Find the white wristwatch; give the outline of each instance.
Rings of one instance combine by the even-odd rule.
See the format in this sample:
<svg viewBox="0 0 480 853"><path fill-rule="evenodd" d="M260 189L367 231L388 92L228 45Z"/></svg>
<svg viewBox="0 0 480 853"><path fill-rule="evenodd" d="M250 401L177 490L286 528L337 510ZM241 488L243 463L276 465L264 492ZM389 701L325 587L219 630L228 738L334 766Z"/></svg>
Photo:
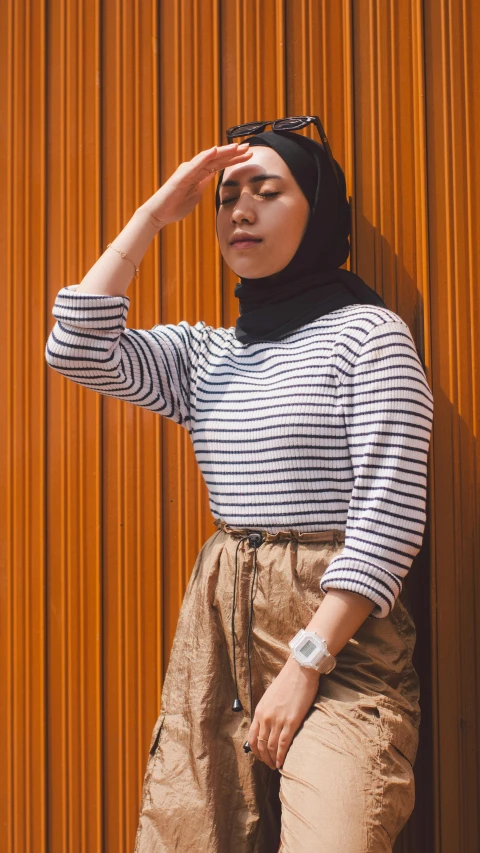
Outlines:
<svg viewBox="0 0 480 853"><path fill-rule="evenodd" d="M301 666L315 669L318 673L327 674L333 670L337 663L336 658L329 653L327 646L326 641L313 631L307 631L301 628L288 644L292 650L293 656Z"/></svg>

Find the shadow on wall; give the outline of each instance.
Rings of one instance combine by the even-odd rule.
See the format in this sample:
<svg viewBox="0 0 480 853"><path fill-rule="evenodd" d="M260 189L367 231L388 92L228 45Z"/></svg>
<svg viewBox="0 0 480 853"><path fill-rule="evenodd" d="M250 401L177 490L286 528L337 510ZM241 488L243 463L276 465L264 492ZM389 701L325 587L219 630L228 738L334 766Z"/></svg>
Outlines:
<svg viewBox="0 0 480 853"><path fill-rule="evenodd" d="M372 225L364 215L356 211L351 198L349 198L356 221L352 236L351 258L355 259L356 267L351 267L371 288L377 282L377 289L389 309L398 314L408 325L414 339L421 362L425 367L424 314L423 298L416 282L407 268L405 260L394 252L389 242L380 232L378 228ZM412 270L418 262L419 254L415 254L414 249L409 246L411 257L408 258L408 265Z"/></svg>
<svg viewBox="0 0 480 853"><path fill-rule="evenodd" d="M417 639L414 656L414 664L419 676L421 687L420 701L422 714L419 747L414 769L416 789L416 800L414 810L404 829L400 834L394 847L394 853L411 853L415 850L434 850L434 807L432 717L432 650L430 600L431 573L430 520L428 512L422 547L413 562L404 584L410 602L417 633ZM425 370L424 312L423 297L415 281L407 270L401 258L393 250L387 239L352 205L353 213L356 217L356 228L352 236L352 256L356 261L356 271L370 287L381 280L381 286L378 290L388 308L398 314L409 326L421 362ZM412 257L412 267L416 263ZM428 489L430 493L430 475Z"/></svg>

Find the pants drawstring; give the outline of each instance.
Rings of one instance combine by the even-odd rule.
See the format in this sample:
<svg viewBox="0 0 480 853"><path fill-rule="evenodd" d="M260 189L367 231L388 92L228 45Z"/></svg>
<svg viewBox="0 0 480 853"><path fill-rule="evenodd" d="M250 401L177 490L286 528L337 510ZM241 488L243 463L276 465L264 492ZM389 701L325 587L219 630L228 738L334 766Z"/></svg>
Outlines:
<svg viewBox="0 0 480 853"><path fill-rule="evenodd" d="M233 599L232 608L231 627L233 654L234 678L236 695L232 705L232 711L238 712L244 710L238 695L238 687L236 667L235 631L234 624L234 620L236 604L236 592L238 568L238 551L241 543L249 537L242 537L238 542L235 555L235 568L233 590Z"/></svg>
<svg viewBox="0 0 480 853"><path fill-rule="evenodd" d="M254 712L250 649L250 644L253 616L254 587L257 571L257 550L263 541L263 535L259 532L254 532L239 539L235 554L235 568L233 590L232 617L231 623L234 676L236 695L232 705L232 711L242 711L243 707L238 695L238 687L236 665L236 655L234 621L236 604L236 594L238 570L238 551L242 542L248 540L249 544L254 550L252 579L250 595L250 604L249 621L247 639L247 654L249 678L250 714L251 723L253 720Z"/></svg>

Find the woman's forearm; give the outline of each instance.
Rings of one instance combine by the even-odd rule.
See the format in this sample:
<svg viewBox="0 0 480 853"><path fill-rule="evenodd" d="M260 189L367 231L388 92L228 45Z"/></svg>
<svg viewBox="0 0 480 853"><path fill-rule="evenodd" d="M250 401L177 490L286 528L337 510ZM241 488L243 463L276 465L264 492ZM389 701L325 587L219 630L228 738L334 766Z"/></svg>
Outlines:
<svg viewBox="0 0 480 853"><path fill-rule="evenodd" d="M127 254L128 258L123 258L118 252L108 247L86 274L75 291L101 295L124 296L135 274L134 264L138 267L153 239L159 231L159 227L152 220L150 212L140 206L135 212L122 231L113 239L108 241L117 249Z"/></svg>
<svg viewBox="0 0 480 853"><path fill-rule="evenodd" d="M350 591L338 589L330 589L323 600L310 622L306 627L306 630L314 631L326 641L329 652L335 657L356 632L375 607L375 603L362 595Z"/></svg>
<svg viewBox="0 0 480 853"><path fill-rule="evenodd" d="M138 268L151 242L164 224L182 220L195 208L215 173L235 164L245 162L253 156L248 144L235 142L219 147L215 146L199 153L189 161L183 162L165 183L142 205L137 209L123 230L113 239L107 240L117 249L125 253L129 258L124 258L112 248L107 248L74 290L78 292L111 296L124 296L135 273L134 263Z"/></svg>
<svg viewBox="0 0 480 853"><path fill-rule="evenodd" d="M319 675L315 669L302 666L290 655L280 672L264 693L257 706L247 739L255 756L262 759L273 769L282 766L286 754L295 733L314 703L318 693L319 681L323 676ZM374 602L361 595L343 590L329 589L306 629L315 631L326 640L330 653L335 657L353 636L375 606ZM267 749L263 748L263 743L258 740L261 732L262 739L269 738Z"/></svg>

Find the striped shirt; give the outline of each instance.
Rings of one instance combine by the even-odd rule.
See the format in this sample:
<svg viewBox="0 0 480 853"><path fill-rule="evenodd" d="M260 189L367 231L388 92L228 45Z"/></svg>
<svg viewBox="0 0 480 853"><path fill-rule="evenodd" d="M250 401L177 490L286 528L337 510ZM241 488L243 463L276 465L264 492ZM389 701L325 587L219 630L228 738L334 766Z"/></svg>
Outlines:
<svg viewBox="0 0 480 853"><path fill-rule="evenodd" d="M371 617L383 618L391 611L413 559L421 547L426 519L427 464L433 414L433 397L408 326L397 314L380 306L357 304L340 308L307 324L278 341L244 344L236 339L234 328L214 328L202 322L157 325L148 330L126 328L129 297L76 293L76 284L60 289L51 312L57 321L46 343L46 362L62 375L90 389L149 409L187 428L208 490L212 514L234 527L306 531L345 530L345 545L322 576L321 589L341 588L359 593L376 602Z"/></svg>

